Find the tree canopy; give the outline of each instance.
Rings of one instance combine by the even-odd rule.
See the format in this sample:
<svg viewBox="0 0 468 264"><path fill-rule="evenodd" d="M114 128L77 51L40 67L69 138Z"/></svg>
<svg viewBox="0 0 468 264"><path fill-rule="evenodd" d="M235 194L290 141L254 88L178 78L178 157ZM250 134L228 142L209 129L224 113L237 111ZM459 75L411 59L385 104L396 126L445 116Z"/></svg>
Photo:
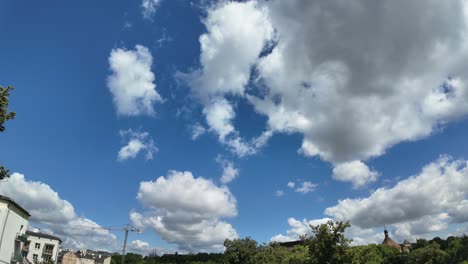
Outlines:
<svg viewBox="0 0 468 264"><path fill-rule="evenodd" d="M0 132L4 132L6 128L5 126L5 122L9 120L14 119L16 114L15 112L8 111L9 99L10 91L14 89L11 85L6 88L0 86ZM4 167L0 165L0 180L5 179L3 178L9 177L9 170L8 170Z"/></svg>

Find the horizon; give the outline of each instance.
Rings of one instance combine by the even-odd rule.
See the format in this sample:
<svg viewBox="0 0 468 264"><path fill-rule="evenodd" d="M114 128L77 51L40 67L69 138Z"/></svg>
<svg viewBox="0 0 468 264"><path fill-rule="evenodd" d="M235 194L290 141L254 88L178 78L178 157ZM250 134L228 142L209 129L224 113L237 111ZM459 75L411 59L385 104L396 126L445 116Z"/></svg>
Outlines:
<svg viewBox="0 0 468 264"><path fill-rule="evenodd" d="M357 245L382 243L384 227L395 241L454 236L468 232L468 1L410 3L406 1L391 1L369 4L365 1L341 2L260 0L242 1L213 0L179 1L164 0L37 2L0 0L0 32L4 39L0 44L0 86L16 88L10 92L8 110L16 113L16 117L5 122L6 130L0 134L0 164L12 172L10 177L0 182L0 194L13 199L31 214L28 228L36 228L62 238L64 248L121 251L126 224L143 231L129 233L127 251L147 255L154 249L163 252L224 252L224 239L251 237L260 243L293 241L311 232L309 226L334 221L350 221L351 227L345 234Z"/></svg>

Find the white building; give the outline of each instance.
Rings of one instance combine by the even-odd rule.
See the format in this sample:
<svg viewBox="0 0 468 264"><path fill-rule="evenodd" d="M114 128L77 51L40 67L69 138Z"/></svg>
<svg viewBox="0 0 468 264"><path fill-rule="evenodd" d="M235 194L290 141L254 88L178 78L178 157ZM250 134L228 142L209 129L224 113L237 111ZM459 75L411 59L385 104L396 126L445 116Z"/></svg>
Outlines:
<svg viewBox="0 0 468 264"><path fill-rule="evenodd" d="M40 233L38 229L34 229L33 231L26 231L27 238L27 242L25 242L23 249L23 256L26 257L29 262L34 263L50 262L57 263L58 255L61 243L61 239L55 236L48 234Z"/></svg>
<svg viewBox="0 0 468 264"><path fill-rule="evenodd" d="M25 233L26 231L30 214L24 209L10 198L0 195L0 264L9 264L22 262L23 260L21 253L21 249L26 239Z"/></svg>

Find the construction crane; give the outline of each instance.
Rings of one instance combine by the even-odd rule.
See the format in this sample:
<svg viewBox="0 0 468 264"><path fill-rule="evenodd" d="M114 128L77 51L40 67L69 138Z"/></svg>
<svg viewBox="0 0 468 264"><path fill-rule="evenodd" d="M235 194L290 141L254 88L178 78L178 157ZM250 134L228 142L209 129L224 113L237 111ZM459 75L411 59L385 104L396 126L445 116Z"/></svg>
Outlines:
<svg viewBox="0 0 468 264"><path fill-rule="evenodd" d="M125 231L125 236L122 253L121 264L125 264L125 257L126 245L129 231L130 232L136 232L140 235L142 231L141 230L127 224L126 227L121 228L105 227L92 227L92 229L101 229L113 231Z"/></svg>

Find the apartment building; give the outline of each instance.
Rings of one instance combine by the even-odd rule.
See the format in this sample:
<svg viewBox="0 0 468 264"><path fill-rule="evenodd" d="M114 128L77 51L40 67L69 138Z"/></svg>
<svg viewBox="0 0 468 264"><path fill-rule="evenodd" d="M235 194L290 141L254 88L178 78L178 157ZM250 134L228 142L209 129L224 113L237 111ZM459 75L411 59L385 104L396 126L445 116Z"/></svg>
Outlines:
<svg viewBox="0 0 468 264"><path fill-rule="evenodd" d="M7 197L0 195L0 264L14 264L22 262L23 258L21 254L21 249L27 238L25 234L27 227L30 214L23 208L13 200Z"/></svg>
<svg viewBox="0 0 468 264"><path fill-rule="evenodd" d="M60 247L62 240L55 236L48 234L42 233L37 229L30 231L26 231L27 240L23 247L23 257L27 258L28 261L32 263L40 263L44 262L53 263L57 264L58 255Z"/></svg>

